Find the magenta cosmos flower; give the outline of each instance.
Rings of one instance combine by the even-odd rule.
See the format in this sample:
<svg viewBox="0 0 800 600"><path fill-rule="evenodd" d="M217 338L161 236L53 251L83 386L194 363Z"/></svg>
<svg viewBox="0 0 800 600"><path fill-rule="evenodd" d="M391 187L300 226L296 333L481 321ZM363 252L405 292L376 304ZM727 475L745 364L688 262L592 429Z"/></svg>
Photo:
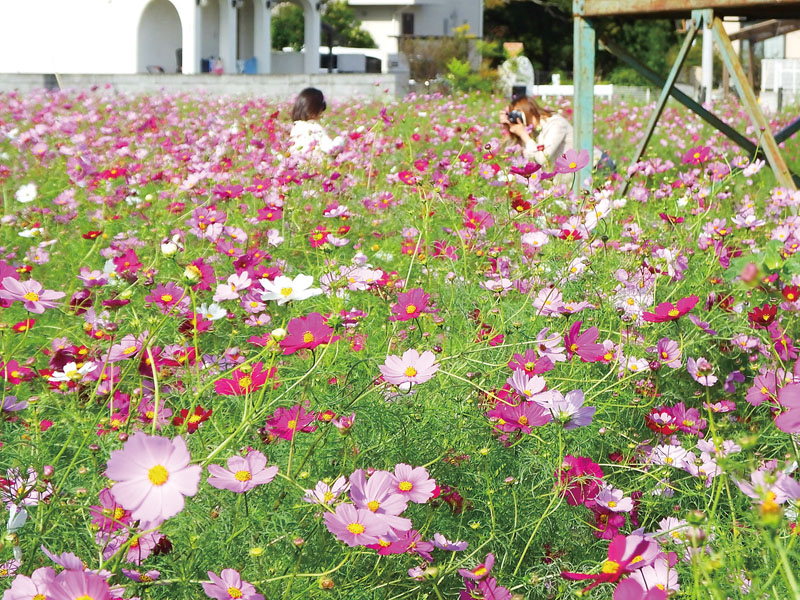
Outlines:
<svg viewBox="0 0 800 600"><path fill-rule="evenodd" d="M780 388L777 393L777 400L780 405L788 410L778 415L775 419L775 424L777 428L786 433L797 433L800 429L800 384L793 383Z"/></svg>
<svg viewBox="0 0 800 600"><path fill-rule="evenodd" d="M599 574L589 574L566 572L561 573L562 577L571 580L595 580L584 589L585 592L604 582L616 582L624 575L642 567L652 564L659 552L659 547L657 543L637 535L624 536L616 535L609 544L607 560L603 562Z"/></svg>
<svg viewBox="0 0 800 600"><path fill-rule="evenodd" d="M46 600L111 600L109 585L103 577L88 571L70 570L64 570L57 576L50 587Z"/></svg>
<svg viewBox="0 0 800 600"><path fill-rule="evenodd" d="M272 416L267 419L265 429L270 435L288 440L292 440L297 431L309 433L317 429L316 425L312 425L317 419L317 414L311 410L307 412L302 405L298 404L290 408L280 407L276 409Z"/></svg>
<svg viewBox="0 0 800 600"><path fill-rule="evenodd" d="M264 454L258 451L251 451L246 457L236 456L230 457L227 462L228 469L225 469L218 465L212 464L207 467L212 476L208 480L209 484L216 488L241 493L249 491L257 486L270 483L274 478L279 470L278 466L266 467L267 460Z"/></svg>
<svg viewBox="0 0 800 600"><path fill-rule="evenodd" d="M219 576L211 571L207 573L211 581L210 583L202 583L204 591L208 597L218 600L264 600L264 596L257 593L255 587L251 584L242 580L239 572L233 569L223 569Z"/></svg>
<svg viewBox="0 0 800 600"><path fill-rule="evenodd" d="M12 301L22 301L25 309L31 313L42 314L47 308L53 308L57 306L56 300L63 298L66 294L63 292L58 292L50 290L44 290L42 285L33 279L23 282L17 280L11 277L4 277L0 289L0 299Z"/></svg>
<svg viewBox="0 0 800 600"><path fill-rule="evenodd" d="M703 357L701 357L696 360L690 357L687 361L687 370L694 380L706 387L711 387L716 383L718 379L713 373L713 367L709 361Z"/></svg>
<svg viewBox="0 0 800 600"><path fill-rule="evenodd" d="M571 359L574 354L577 354L583 362L594 362L602 360L605 353L605 347L601 344L596 343L599 333L598 327L592 326L582 333L580 333L582 321L574 322L564 337L567 354L567 358Z"/></svg>
<svg viewBox="0 0 800 600"><path fill-rule="evenodd" d="M275 376L276 369L273 367L264 369L263 362L256 362L250 367L241 367L233 371L232 378L220 379L215 382L215 390L218 394L225 395L243 396L259 389L265 384L267 380Z"/></svg>
<svg viewBox="0 0 800 600"><path fill-rule="evenodd" d="M313 349L322 344L331 343L341 338L333 335L333 329L325 324L325 320L321 314L315 312L303 317L298 317L290 320L287 326L287 336L280 343L285 355L292 354L302 349Z"/></svg>
<svg viewBox="0 0 800 600"><path fill-rule="evenodd" d="M675 305L669 302L662 302L655 307L654 312L643 312L642 316L643 320L650 322L663 322L675 320L686 314L693 309L699 300L698 296L693 295L679 299Z"/></svg>
<svg viewBox="0 0 800 600"><path fill-rule="evenodd" d="M412 502L419 503L425 503L432 497L436 486L435 480L431 479L427 470L423 467L417 467L415 468L403 463L398 463L395 468L393 483L393 493L401 496Z"/></svg>
<svg viewBox="0 0 800 600"><path fill-rule="evenodd" d="M566 500L569 505L574 506L582 504L588 500L593 500L599 492L604 473L599 465L587 457L577 457L570 455L566 455L561 470L557 475L561 484L566 486Z"/></svg>
<svg viewBox="0 0 800 600"><path fill-rule="evenodd" d="M389 532L390 528L383 518L366 509L356 509L352 504L338 504L335 513L326 513L323 518L329 531L341 541L350 547L378 543L379 537Z"/></svg>
<svg viewBox="0 0 800 600"><path fill-rule="evenodd" d="M172 440L139 432L131 436L122 449L112 452L107 464L106 476L117 482L111 489L114 500L125 509L131 511L131 519L152 522L159 522L176 515L184 508L185 496L193 496L197 493L201 472L201 466L189 464L191 457L182 438L178 436Z"/></svg>
<svg viewBox="0 0 800 600"><path fill-rule="evenodd" d="M430 295L424 292L423 288L414 288L407 292L398 294L397 303L391 306L391 310L393 315L388 318L393 321L405 321L417 318L424 312L435 312L435 310L428 306L430 299Z"/></svg>
<svg viewBox="0 0 800 600"><path fill-rule="evenodd" d="M423 383L431 379L440 367L435 362L436 358L433 352L425 351L420 355L416 349L409 349L400 357L396 355L388 355L384 365L378 366L386 382L396 385L410 385Z"/></svg>

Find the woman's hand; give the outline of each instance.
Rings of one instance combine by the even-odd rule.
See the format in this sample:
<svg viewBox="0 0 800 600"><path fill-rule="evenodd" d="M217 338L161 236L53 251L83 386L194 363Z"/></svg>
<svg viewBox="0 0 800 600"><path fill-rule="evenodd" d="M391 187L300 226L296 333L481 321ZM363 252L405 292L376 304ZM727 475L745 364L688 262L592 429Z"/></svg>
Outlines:
<svg viewBox="0 0 800 600"><path fill-rule="evenodd" d="M508 113L505 111L501 111L499 114L499 123L503 125L510 126L511 124L509 120L508 119Z"/></svg>
<svg viewBox="0 0 800 600"><path fill-rule="evenodd" d="M531 139L528 131L527 126L520 122L512 124L509 125L509 131L513 134L520 138L524 143Z"/></svg>

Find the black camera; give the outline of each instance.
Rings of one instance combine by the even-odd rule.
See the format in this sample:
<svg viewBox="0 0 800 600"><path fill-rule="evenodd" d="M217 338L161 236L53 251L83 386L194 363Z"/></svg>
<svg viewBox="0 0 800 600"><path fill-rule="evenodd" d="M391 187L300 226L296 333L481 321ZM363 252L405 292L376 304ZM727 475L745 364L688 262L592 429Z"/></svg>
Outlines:
<svg viewBox="0 0 800 600"><path fill-rule="evenodd" d="M521 122L524 124L526 124L525 116L523 112L517 110L513 110L507 113L508 120L511 124L515 124Z"/></svg>

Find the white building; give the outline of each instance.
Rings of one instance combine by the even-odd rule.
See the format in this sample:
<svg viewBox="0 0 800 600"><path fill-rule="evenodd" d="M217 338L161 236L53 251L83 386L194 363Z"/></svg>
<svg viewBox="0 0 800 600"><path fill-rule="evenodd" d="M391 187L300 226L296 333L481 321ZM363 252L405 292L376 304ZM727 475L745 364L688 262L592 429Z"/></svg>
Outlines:
<svg viewBox="0 0 800 600"><path fill-rule="evenodd" d="M0 73L125 74L150 72L197 73L208 67L207 58L220 57L224 73L236 73L237 61L248 61L249 72L319 72L321 2L317 0L295 0L303 9L305 20L305 45L303 54L285 55L271 51L271 14L279 3L275 0L0 0ZM388 71L388 57L397 53L397 38L401 35L451 35L454 28L468 23L472 34L482 37L482 0L413 0L377 1L351 0L351 4L378 45L384 71Z"/></svg>
<svg viewBox="0 0 800 600"><path fill-rule="evenodd" d="M362 23L361 27L372 35L380 52L384 71L390 70L396 65L398 50L398 39L403 35L424 37L447 36L452 35L455 28L467 25L469 34L479 38L483 38L483 0L348 0L348 4L354 9L357 17Z"/></svg>
<svg viewBox="0 0 800 600"><path fill-rule="evenodd" d="M166 73L178 72L178 49L182 58L181 73L201 73L201 60L212 56L220 57L225 73L235 73L237 60L246 60L255 57L258 73L271 73L271 11L276 2L269 0L0 0L0 71L8 73L51 73L122 74L152 72L161 69ZM301 70L306 73L319 72L320 3L315 0L298 0L305 14L305 51Z"/></svg>

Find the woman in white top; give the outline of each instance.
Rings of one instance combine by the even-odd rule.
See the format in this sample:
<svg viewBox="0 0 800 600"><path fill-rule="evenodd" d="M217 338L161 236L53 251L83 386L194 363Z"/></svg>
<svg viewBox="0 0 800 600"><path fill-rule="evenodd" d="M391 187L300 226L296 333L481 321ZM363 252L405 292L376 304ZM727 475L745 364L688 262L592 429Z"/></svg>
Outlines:
<svg viewBox="0 0 800 600"><path fill-rule="evenodd" d="M292 155L298 158L306 158L317 162L343 144L343 139L339 136L333 139L328 136L322 126L318 121L327 106L322 92L315 88L306 88L300 92L292 108L291 117L294 122L290 134L291 145L289 150Z"/></svg>
<svg viewBox="0 0 800 600"><path fill-rule="evenodd" d="M500 121L522 148L523 155L526 160L540 164L546 171L552 171L556 159L573 148L573 129L569 121L561 115L538 105L533 98L521 97L513 100L507 111L501 113ZM601 164L605 160L611 163L610 158L604 157L604 153L595 147L594 152L594 162L599 167L610 166L613 170L613 164ZM530 126L536 137L532 137L529 131ZM510 114L514 122L509 119Z"/></svg>

